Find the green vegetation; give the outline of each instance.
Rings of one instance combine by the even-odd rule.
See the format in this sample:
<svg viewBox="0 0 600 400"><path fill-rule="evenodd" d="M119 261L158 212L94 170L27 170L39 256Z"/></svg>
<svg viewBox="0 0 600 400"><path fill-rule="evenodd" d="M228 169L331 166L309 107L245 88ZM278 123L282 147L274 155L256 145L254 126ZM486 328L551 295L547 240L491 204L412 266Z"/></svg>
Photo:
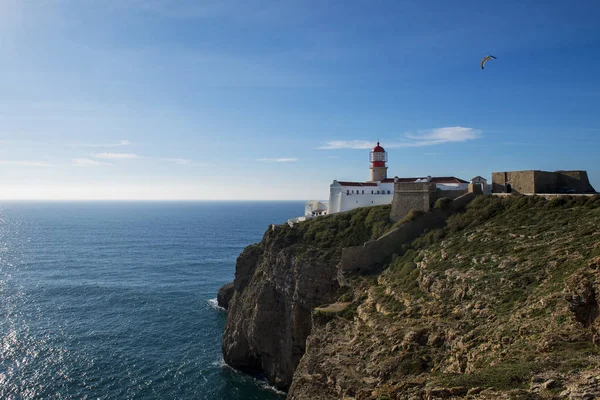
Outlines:
<svg viewBox="0 0 600 400"><path fill-rule="evenodd" d="M452 199L446 197L442 197L437 200L434 205L434 209L449 210L452 206Z"/></svg>
<svg viewBox="0 0 600 400"><path fill-rule="evenodd" d="M390 231L408 222L412 221L417 218L426 213L423 213L425 212L419 210L411 209L403 218L395 223L390 227L388 231Z"/></svg>
<svg viewBox="0 0 600 400"><path fill-rule="evenodd" d="M525 362L519 362L515 363L504 363L497 366L483 368L475 373L469 374L442 374L437 377L439 382L445 386L450 387L462 386L467 388L480 387L492 387L502 390L507 390L527 387L532 374L537 371L535 365Z"/></svg>
<svg viewBox="0 0 600 400"><path fill-rule="evenodd" d="M353 320L354 318L357 314L357 309L360 303L356 302L352 302L354 303L350 303L340 314L340 318L341 317L348 320Z"/></svg>
<svg viewBox="0 0 600 400"><path fill-rule="evenodd" d="M367 241L376 239L386 232L392 225L389 217L391 205L360 208L348 212L331 215L323 216L290 226L282 226L275 236L278 245L282 247L295 246L298 253L317 252L323 260L331 261L332 259L340 256L342 248L360 245Z"/></svg>
<svg viewBox="0 0 600 400"><path fill-rule="evenodd" d="M444 256L429 257L428 270L443 273L450 268L466 272L475 270L487 275L479 284L496 288L499 302L494 306L498 312L508 312L536 291L548 293L561 289L565 278L582 266L582 261L600 255L600 249L592 245L599 241L600 211L600 196L588 197L562 196L549 201L537 196L509 197L480 196L468 206L466 212L451 216L445 229L434 230L414 241L407 252L390 263L389 278L400 286L405 286L408 292L414 293L414 281L407 280L407 269L424 256L420 250L435 254L442 252L442 242ZM476 289L486 290L483 286Z"/></svg>
<svg viewBox="0 0 600 400"><path fill-rule="evenodd" d="M369 282L373 308L364 312L383 327L397 326L398 333L385 339L391 348L409 331L430 323L432 335L438 332L440 322L456 337L464 337L461 347L474 349L469 362L471 373L432 373L429 381L443 387L492 387L503 390L528 387L533 374L545 371L572 373L592 367L590 360L600 357L598 349L592 341L593 330L577 322L567 303L564 292L575 282L581 284L587 276L591 281L600 256L600 196L562 196L549 200L536 196L480 196L470 203L464 212L452 215L444 228L427 232L391 258L384 271ZM397 354L393 353L382 363L395 363L398 376L392 379L434 371L450 359L464 367L467 361L447 348L433 345L410 344ZM484 346L482 351L475 351L476 346ZM446 207L440 201L436 208Z"/></svg>

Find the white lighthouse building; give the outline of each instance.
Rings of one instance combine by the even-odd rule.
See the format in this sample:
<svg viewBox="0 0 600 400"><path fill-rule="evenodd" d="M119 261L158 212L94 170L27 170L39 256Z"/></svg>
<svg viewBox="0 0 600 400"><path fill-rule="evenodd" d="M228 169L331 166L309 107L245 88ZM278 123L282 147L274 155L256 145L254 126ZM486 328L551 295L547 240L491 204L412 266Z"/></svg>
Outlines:
<svg viewBox="0 0 600 400"><path fill-rule="evenodd" d="M393 189L394 183L393 179L387 179L387 153L378 141L376 145L370 153L369 159L370 163L370 180L366 182L347 182L334 180L330 187L330 193L328 205L328 214L346 211L356 208L361 207L378 205L391 204L393 196Z"/></svg>
<svg viewBox="0 0 600 400"><path fill-rule="evenodd" d="M396 177L392 178L387 178L387 153L378 141L376 145L371 151L369 156L370 166L370 180L361 182L343 181L334 180L330 187L330 193L328 203L315 200L308 201L305 206L305 216L291 219L287 222L291 224L324 215L348 211L356 208L392 204L395 182L431 182L436 184L436 188L440 190L467 190L469 182L453 177L430 177L400 178Z"/></svg>

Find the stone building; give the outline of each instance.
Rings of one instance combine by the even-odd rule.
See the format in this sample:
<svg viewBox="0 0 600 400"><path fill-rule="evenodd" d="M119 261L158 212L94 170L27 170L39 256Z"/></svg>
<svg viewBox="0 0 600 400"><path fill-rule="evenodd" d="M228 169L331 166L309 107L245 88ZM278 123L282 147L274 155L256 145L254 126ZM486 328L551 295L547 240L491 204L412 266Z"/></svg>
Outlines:
<svg viewBox="0 0 600 400"><path fill-rule="evenodd" d="M407 188L414 183L426 183L427 187L437 192L443 191L448 193L446 197L454 198L466 193L469 182L452 176L440 177L422 177L402 178L396 177L388 179L387 170L387 153L378 141L376 145L369 154L370 181L342 181L334 180L330 187L329 200L325 201L310 200L305 204L305 215L287 220L290 225L320 216L349 211L356 208L391 204L396 195L395 190L397 184L402 183L408 184Z"/></svg>
<svg viewBox="0 0 600 400"><path fill-rule="evenodd" d="M520 171L496 172L492 173L492 191L495 193L506 193L541 194L564 193L582 194L595 192L588 179L587 172L578 170L549 172L537 170L525 170Z"/></svg>

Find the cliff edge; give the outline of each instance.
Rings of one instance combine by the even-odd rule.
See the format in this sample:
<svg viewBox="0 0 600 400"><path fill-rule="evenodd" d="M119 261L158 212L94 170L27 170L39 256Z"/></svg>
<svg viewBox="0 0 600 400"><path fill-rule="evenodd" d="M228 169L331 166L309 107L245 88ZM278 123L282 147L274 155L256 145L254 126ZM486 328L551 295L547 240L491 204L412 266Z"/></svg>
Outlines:
<svg viewBox="0 0 600 400"><path fill-rule="evenodd" d="M480 196L469 204L465 212L450 216L442 227L429 230L415 240L398 247L396 253L364 274L340 272L341 249L367 242L390 230L389 207L373 207L316 219L290 227L286 226L269 228L260 244L249 246L239 257L223 342L224 360L235 368L263 374L280 388L289 388L288 399L370 399L377 400L458 398L481 399L600 399L600 318L600 197L558 197L549 201L539 197L508 197Z"/></svg>
<svg viewBox="0 0 600 400"><path fill-rule="evenodd" d="M389 217L390 207L380 207L360 209L337 216L326 216L291 227L287 225L271 226L266 232L261 242L247 247L237 259L233 295L229 303L227 324L224 332L222 346L224 359L230 366L252 374L263 375L278 388L286 390L290 385L294 371L305 351L306 339L311 331L311 316L313 308L334 301L339 295L338 266L342 248L359 245L371 239L379 237L390 226Z"/></svg>
<svg viewBox="0 0 600 400"><path fill-rule="evenodd" d="M414 241L391 260L380 274L348 280L350 292L341 299L348 305L344 308L318 308L313 315L314 323L305 354L296 370L288 399L430 399L453 398L486 399L600 399L600 322L598 305L600 301L600 197L561 197L548 201L540 197L505 197L482 196L474 200L464 213L450 217L445 227L431 231Z"/></svg>

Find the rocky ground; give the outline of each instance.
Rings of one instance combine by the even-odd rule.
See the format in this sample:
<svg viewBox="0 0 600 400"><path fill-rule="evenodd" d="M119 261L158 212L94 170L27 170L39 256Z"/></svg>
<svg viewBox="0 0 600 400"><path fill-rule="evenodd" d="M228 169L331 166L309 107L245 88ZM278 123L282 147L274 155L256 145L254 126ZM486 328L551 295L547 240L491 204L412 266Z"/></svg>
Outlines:
<svg viewBox="0 0 600 400"><path fill-rule="evenodd" d="M547 202L541 199L516 199L480 198L471 205L466 213L452 218L446 229L429 233L406 248L405 254L394 257L382 273L367 277L348 277L345 284L349 291L342 298L348 305L343 309L332 307L314 311L312 333L309 337L305 354L296 370L288 399L423 399L450 398L493 399L600 399L600 374L598 302L600 298L600 199Z"/></svg>
<svg viewBox="0 0 600 400"><path fill-rule="evenodd" d="M239 368L263 372L282 389L290 386L288 399L426 399L449 398L491 399L600 399L600 324L598 304L600 297L600 197L559 198L549 201L534 197L481 197L473 201L465 212L451 217L444 229L428 232L388 260L377 273L368 276L340 275L337 270L340 249L376 237L389 228L384 212L375 207L340 218L332 216L306 223L267 232L261 244L250 247L240 256L223 345L226 362Z"/></svg>
<svg viewBox="0 0 600 400"><path fill-rule="evenodd" d="M305 351L306 339L311 331L311 315L314 308L322 304L334 301L339 296L338 265L342 247L357 245L382 234L390 226L389 217L390 207L377 207L344 214L341 218L325 217L291 227L287 225L270 227L265 234L261 243L247 247L237 259L235 279L233 283L233 292L227 285L220 290L220 304L228 309L228 318L223 338L223 356L229 365L252 374L264 375L277 387L284 390L290 387L294 371Z"/></svg>

